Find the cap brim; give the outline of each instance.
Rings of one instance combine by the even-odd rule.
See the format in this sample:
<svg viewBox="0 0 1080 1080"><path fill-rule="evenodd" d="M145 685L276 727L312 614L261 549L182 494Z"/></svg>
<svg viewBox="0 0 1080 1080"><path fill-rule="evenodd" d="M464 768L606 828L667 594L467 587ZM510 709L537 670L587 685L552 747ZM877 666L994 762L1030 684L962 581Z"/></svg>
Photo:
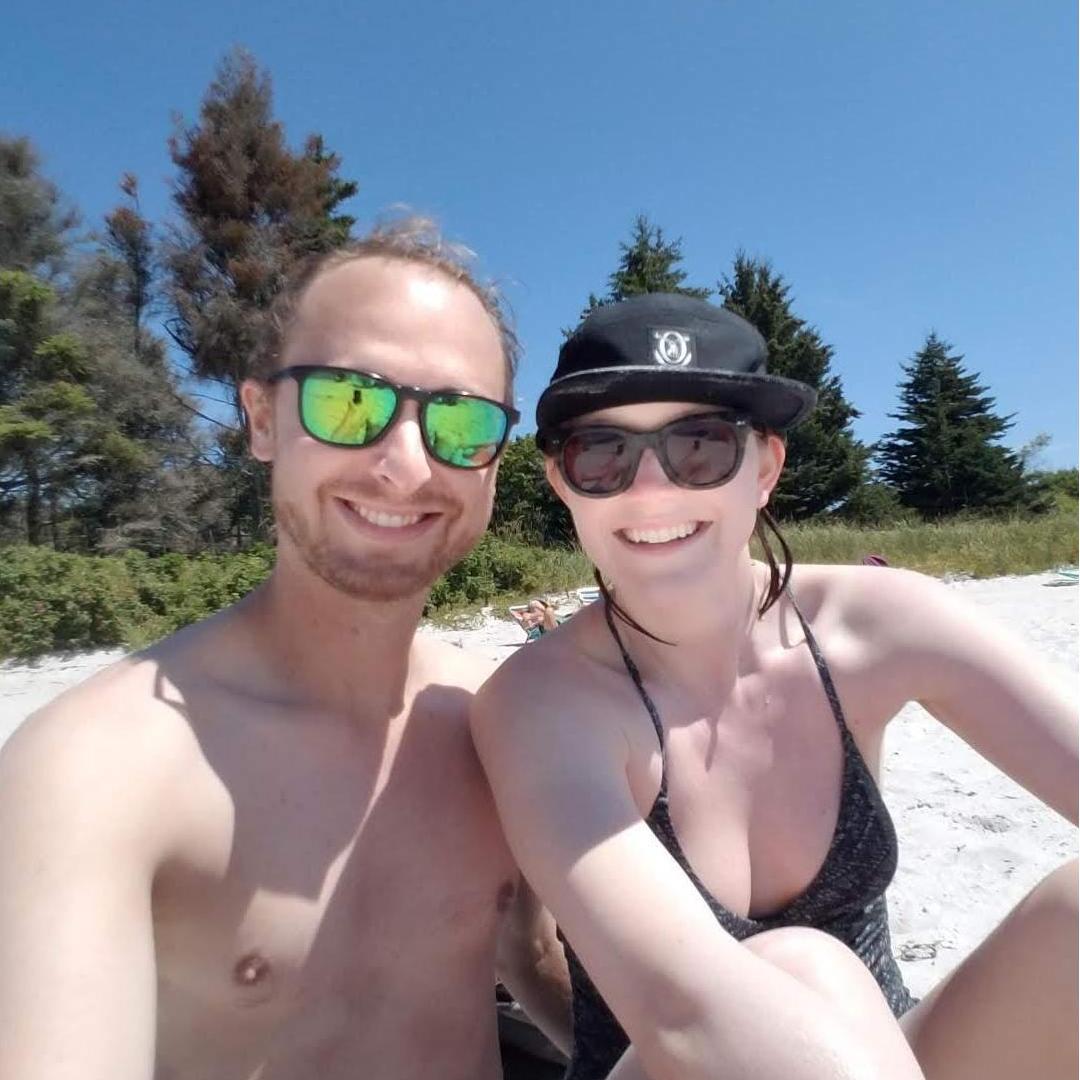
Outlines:
<svg viewBox="0 0 1080 1080"><path fill-rule="evenodd" d="M551 383L542 394L537 405L536 420L538 429L551 428L579 416L602 409L651 401L683 401L729 407L743 413L762 425L780 431L793 427L804 420L814 407L817 396L813 387L780 376L636 366L624 366L581 371Z"/></svg>

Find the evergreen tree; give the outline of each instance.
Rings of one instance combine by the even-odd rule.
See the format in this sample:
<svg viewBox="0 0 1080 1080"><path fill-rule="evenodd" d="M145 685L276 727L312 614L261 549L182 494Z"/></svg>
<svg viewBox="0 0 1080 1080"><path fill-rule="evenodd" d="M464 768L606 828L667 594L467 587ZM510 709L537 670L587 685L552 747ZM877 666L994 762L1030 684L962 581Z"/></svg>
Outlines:
<svg viewBox="0 0 1080 1080"><path fill-rule="evenodd" d="M132 352L138 358L142 347L143 322L150 308L155 275L154 246L151 223L140 213L137 177L127 172L121 179L120 187L127 201L109 212L105 218L104 248L113 258L115 267L120 271L120 301L127 310L132 329Z"/></svg>
<svg viewBox="0 0 1080 1080"><path fill-rule="evenodd" d="M244 50L236 49L225 58L203 100L198 122L176 133L170 143L172 158L178 170L174 199L181 218L164 250L168 297L173 316L166 325L178 346L189 358L193 377L216 382L233 408L233 423L218 426L217 459L220 481L229 490L225 503L237 545L266 537L270 518L267 509L268 487L265 470L249 460L245 445L238 385L247 374L250 355L265 332L270 306L292 264L310 253L331 249L347 239L354 219L340 211L341 204L356 193L357 185L338 176L339 158L327 150L320 135L310 136L299 154L288 147L282 125L273 118L271 79Z"/></svg>
<svg viewBox="0 0 1080 1080"><path fill-rule="evenodd" d="M150 551L189 550L196 547L205 523L195 511L197 479L206 469L200 466L205 441L195 426L194 409L181 393L161 338L151 332L136 314L152 302L152 294L135 295L129 266L104 243L92 258L75 270L70 298L64 312L65 322L83 343L89 358L88 391L113 432L106 452L86 464L83 497L71 508L87 545L109 551L134 546ZM139 264L137 250L129 255Z"/></svg>
<svg viewBox="0 0 1080 1080"><path fill-rule="evenodd" d="M197 453L189 409L179 395L161 343L142 326L152 299L152 246L149 224L138 214L135 180L127 176L122 183L128 202L109 215L97 250L74 260L68 254L66 230L74 215L56 209L63 204L57 188L28 168L37 164L31 154L8 154L19 163L18 201L21 211L5 223L5 249L13 260L53 276L51 282L17 267L0 272L0 532L5 540L88 550L139 543L158 550L180 546L194 533L189 474Z"/></svg>
<svg viewBox="0 0 1080 1080"><path fill-rule="evenodd" d="M75 219L55 186L39 174L37 157L26 140L0 140L0 203L5 208L0 243L8 267L0 269L0 539L79 550L115 549L135 545L158 551L196 546L206 523L195 510L198 479L207 472L190 405L180 394L162 341L144 325L154 301L154 252L151 226L139 212L137 182L129 174L121 180L125 202L107 215L96 249L72 258L67 234Z"/></svg>
<svg viewBox="0 0 1080 1080"><path fill-rule="evenodd" d="M197 535L190 476L198 451L187 412L179 398L159 339L144 340L142 357L132 354L126 312L107 313L59 293L52 286L20 271L0 271L0 494L5 538L64 549L92 550L139 546L157 551L190 547ZM78 296L97 295L89 290L75 289Z"/></svg>
<svg viewBox="0 0 1080 1080"><path fill-rule="evenodd" d="M198 122L174 135L170 142L172 159L178 170L174 198L181 219L166 249L169 297L175 313L168 326L179 347L190 357L195 377L222 381L231 394L240 420L237 386L247 373L247 360L260 336L270 305L291 265L307 254L328 249L346 239L352 218L336 212L340 203L354 194L357 185L337 178L338 158L327 152L320 136L310 137L303 152L295 153L287 146L282 125L273 118L271 79L247 52L237 48L225 58L202 103Z"/></svg>
<svg viewBox="0 0 1080 1080"><path fill-rule="evenodd" d="M59 273L67 255L70 232L78 222L78 216L72 208L66 207L56 186L41 174L39 155L26 137L13 138L0 136L0 269L20 270L48 279Z"/></svg>
<svg viewBox="0 0 1080 1080"><path fill-rule="evenodd" d="M83 478L84 467L94 456L106 432L98 425L94 401L87 389L88 359L77 337L57 330L55 318L56 293L48 284L20 270L0 270L0 487L9 513L21 510L24 523L20 538L31 544L51 543L60 547L60 518Z"/></svg>
<svg viewBox="0 0 1080 1080"><path fill-rule="evenodd" d="M753 323L768 343L768 372L808 383L818 391L818 403L810 418L788 433L786 466L770 503L774 513L780 520L798 520L842 507L864 484L868 452L851 431L851 422L860 414L845 398L839 377L831 372L832 348L822 340L818 332L793 313L789 285L765 261L753 259L740 252L735 259L731 276L722 280L718 287L725 306Z"/></svg>
<svg viewBox="0 0 1080 1080"><path fill-rule="evenodd" d="M964 370L961 357L952 353L950 345L932 332L909 365L903 365L905 377L900 386L901 408L890 416L902 425L877 443L877 460L882 478L896 489L903 504L932 519L967 509L995 511L1023 507L1038 508L1039 494L1028 483L1018 456L999 444L1002 437L1012 425L1012 416L1000 417L994 410L995 402L977 376Z"/></svg>
<svg viewBox="0 0 1080 1080"><path fill-rule="evenodd" d="M497 487L491 523L492 530L502 535L540 546L566 546L573 543L575 534L569 512L547 482L543 458L531 434L513 440L507 446L500 460Z"/></svg>
<svg viewBox="0 0 1080 1080"><path fill-rule="evenodd" d="M661 227L652 225L645 215L639 215L635 220L629 242L620 243L620 255L618 267L608 277L608 292L601 298L592 293L582 314L582 319L596 308L642 294L657 292L675 293L706 299L711 294L708 288L684 285L688 273L680 267L683 257L681 240L666 240Z"/></svg>
<svg viewBox="0 0 1080 1080"><path fill-rule="evenodd" d="M301 246L306 250L318 251L334 249L348 243L355 220L353 216L338 212L341 204L357 194L359 186L355 181L345 180L337 175L341 158L326 150L323 137L319 134L312 134L305 141L304 159L311 164L322 180L319 200L321 213L312 220L310 234L301 240Z"/></svg>

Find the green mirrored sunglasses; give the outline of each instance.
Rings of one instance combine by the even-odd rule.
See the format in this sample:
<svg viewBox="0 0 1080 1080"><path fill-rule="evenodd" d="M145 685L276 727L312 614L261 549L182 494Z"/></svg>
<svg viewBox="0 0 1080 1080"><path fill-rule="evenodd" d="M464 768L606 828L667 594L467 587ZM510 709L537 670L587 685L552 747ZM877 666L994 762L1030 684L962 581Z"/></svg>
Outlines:
<svg viewBox="0 0 1080 1080"><path fill-rule="evenodd" d="M437 461L455 468L476 469L491 464L505 446L511 428L521 417L517 411L498 401L454 390L430 391L393 383L383 377L343 367L296 364L277 371L267 380L273 384L289 377L297 381L299 419L304 430L315 440L340 448L360 448L372 446L390 430L399 415L403 400L416 400L420 407L420 429L427 452Z"/></svg>

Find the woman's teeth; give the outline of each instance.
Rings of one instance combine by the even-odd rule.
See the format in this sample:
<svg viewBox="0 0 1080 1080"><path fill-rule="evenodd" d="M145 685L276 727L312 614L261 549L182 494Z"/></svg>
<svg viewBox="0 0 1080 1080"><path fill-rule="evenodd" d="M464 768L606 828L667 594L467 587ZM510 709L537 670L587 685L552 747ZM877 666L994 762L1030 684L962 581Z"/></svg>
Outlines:
<svg viewBox="0 0 1080 1080"><path fill-rule="evenodd" d="M696 532L699 526L700 522L688 522L680 524L656 529L623 529L623 535L632 543L660 544L687 537Z"/></svg>
<svg viewBox="0 0 1080 1080"><path fill-rule="evenodd" d="M347 505L360 517L378 526L388 528L402 528L415 524L421 520L422 514L403 515L386 513L369 509L354 503L348 502Z"/></svg>

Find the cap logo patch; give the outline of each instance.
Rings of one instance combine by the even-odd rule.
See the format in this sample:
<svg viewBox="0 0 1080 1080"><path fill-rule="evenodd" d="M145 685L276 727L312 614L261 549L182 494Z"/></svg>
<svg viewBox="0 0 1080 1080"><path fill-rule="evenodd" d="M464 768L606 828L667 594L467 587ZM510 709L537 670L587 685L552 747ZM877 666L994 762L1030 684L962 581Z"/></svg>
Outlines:
<svg viewBox="0 0 1080 1080"><path fill-rule="evenodd" d="M693 362L693 340L690 334L680 330L653 327L650 331L652 342L652 357L654 361L665 366L682 367Z"/></svg>

